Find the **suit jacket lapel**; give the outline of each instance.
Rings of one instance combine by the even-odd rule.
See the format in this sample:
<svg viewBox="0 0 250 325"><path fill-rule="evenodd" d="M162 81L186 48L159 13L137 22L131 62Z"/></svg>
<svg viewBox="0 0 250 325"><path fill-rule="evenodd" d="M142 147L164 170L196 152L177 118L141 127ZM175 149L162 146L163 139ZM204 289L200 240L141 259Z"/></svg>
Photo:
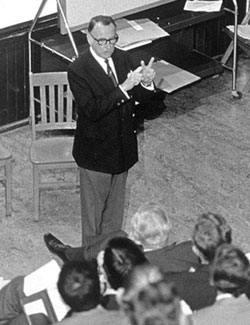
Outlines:
<svg viewBox="0 0 250 325"><path fill-rule="evenodd" d="M107 90L109 91L114 88L113 82L112 81L108 76L100 65L93 56L90 51L89 49L87 57L89 69L90 74L95 75L97 80L99 84Z"/></svg>
<svg viewBox="0 0 250 325"><path fill-rule="evenodd" d="M125 71L124 69L124 65L121 61L121 56L117 55L117 51L115 50L112 56L112 57L116 71L117 76L119 84L124 82L125 79L129 71Z"/></svg>

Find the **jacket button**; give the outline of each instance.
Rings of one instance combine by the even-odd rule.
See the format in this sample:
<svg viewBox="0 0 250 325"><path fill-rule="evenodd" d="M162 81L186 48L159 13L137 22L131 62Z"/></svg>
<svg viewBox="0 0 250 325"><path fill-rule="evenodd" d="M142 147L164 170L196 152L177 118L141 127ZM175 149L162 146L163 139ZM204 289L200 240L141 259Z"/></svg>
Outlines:
<svg viewBox="0 0 250 325"><path fill-rule="evenodd" d="M133 112L132 117L135 117L135 113L134 114Z"/></svg>
<svg viewBox="0 0 250 325"><path fill-rule="evenodd" d="M124 103L124 99L122 99L121 102Z"/></svg>

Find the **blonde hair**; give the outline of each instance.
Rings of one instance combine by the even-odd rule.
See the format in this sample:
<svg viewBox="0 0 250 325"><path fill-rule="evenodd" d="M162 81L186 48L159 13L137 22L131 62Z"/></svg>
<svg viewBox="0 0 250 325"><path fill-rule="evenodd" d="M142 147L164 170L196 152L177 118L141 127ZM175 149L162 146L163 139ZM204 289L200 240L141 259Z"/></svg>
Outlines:
<svg viewBox="0 0 250 325"><path fill-rule="evenodd" d="M166 246L168 240L170 228L170 221L162 207L155 203L151 202L142 205L135 214L131 217L131 230L128 236L137 243L143 245L143 249L157 249Z"/></svg>

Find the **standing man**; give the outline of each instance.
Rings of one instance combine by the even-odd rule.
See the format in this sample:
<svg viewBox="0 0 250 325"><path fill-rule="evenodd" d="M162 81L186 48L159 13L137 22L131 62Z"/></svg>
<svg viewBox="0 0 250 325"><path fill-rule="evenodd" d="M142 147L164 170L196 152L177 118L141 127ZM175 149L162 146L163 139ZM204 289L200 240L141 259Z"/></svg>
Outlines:
<svg viewBox="0 0 250 325"><path fill-rule="evenodd" d="M134 117L135 101L141 102L150 98L155 91L153 81L155 73L152 67L153 57L147 66L142 60L140 68L134 69L131 59L128 53L115 48L118 38L116 31L116 25L113 19L107 16L96 16L89 22L87 37L90 48L70 65L68 71L69 84L78 107L78 118L73 150L73 155L79 168L80 176L82 228L82 246L88 246L94 244L103 237L118 235L121 230L123 221L126 182L128 171L138 160L138 153Z"/></svg>

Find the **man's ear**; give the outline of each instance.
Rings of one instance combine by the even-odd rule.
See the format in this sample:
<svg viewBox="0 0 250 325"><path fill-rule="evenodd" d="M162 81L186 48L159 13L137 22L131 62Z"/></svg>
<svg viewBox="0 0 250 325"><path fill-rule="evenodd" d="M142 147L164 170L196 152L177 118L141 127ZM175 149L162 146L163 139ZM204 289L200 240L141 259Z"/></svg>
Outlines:
<svg viewBox="0 0 250 325"><path fill-rule="evenodd" d="M93 40L92 39L90 35L89 34L88 32L87 35L87 40L89 45L91 45Z"/></svg>

